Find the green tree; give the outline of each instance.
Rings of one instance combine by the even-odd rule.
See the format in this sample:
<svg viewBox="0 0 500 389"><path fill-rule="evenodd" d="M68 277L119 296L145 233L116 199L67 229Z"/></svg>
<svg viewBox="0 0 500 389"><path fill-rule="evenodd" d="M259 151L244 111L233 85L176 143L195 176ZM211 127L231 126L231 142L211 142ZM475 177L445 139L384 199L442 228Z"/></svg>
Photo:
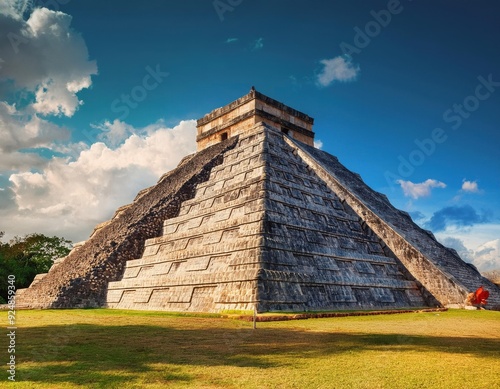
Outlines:
<svg viewBox="0 0 500 389"><path fill-rule="evenodd" d="M0 297L6 299L7 293L6 282L8 275L14 275L16 278L16 286L18 289L28 287L31 283L36 275L40 273L46 273L50 268L56 259L66 256L71 251L71 241L61 238L55 236L49 237L42 234L35 233L20 237L15 237L8 243L0 242ZM0 239L4 236L4 232L0 232Z"/></svg>

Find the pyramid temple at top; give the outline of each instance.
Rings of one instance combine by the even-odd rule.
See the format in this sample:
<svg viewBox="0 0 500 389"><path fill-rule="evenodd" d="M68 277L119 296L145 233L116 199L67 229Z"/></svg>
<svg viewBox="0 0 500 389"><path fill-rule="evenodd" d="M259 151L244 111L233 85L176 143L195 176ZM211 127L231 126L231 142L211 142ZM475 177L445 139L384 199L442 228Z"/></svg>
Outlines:
<svg viewBox="0 0 500 389"><path fill-rule="evenodd" d="M258 92L253 88L249 93L235 101L204 116L197 123L197 152L184 158L176 168L162 176L156 185L140 192L132 203L118 209L111 220L97 226L89 239L55 264L47 274L37 276L30 288L19 291L18 302L20 306L37 308L96 307L155 310L220 312L228 310L291 311L358 309L386 309L431 306L463 306L468 293L482 285L490 291L489 306L498 308L500 304L500 289L482 276L473 266L462 261L455 251L440 244L431 233L418 227L408 214L394 208L385 196L370 189L358 175L348 170L333 156L314 147L313 118Z"/></svg>

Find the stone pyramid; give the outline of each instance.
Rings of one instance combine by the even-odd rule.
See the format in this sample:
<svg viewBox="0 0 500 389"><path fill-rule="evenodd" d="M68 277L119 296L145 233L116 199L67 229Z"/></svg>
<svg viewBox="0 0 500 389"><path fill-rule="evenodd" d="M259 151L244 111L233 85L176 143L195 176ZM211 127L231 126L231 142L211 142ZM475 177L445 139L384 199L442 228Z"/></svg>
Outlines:
<svg viewBox="0 0 500 389"><path fill-rule="evenodd" d="M334 157L314 147L313 119L252 89L250 93L224 107L214 110L198 121L197 153L184 159L177 168L162 177L156 186L140 192L132 204L119 209L112 220L99 226L85 243L20 294L18 301L28 307L60 307L105 306L113 308L182 311L222 312L231 310L292 311L355 309L386 309L431 306L462 306L468 293L483 284L491 293L489 306L500 306L500 289L482 277L476 269L462 261L454 251L439 244L431 233L418 227L407 214L392 207L385 196L370 189L357 174L350 172Z"/></svg>

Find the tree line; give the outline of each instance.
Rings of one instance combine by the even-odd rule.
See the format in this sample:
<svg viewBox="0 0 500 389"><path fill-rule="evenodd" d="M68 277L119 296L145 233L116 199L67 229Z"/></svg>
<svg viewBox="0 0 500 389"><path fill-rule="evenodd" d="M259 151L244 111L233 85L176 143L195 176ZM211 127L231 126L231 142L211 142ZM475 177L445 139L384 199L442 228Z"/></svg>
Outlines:
<svg viewBox="0 0 500 389"><path fill-rule="evenodd" d="M15 276L16 289L25 288L29 286L37 274L48 272L54 261L59 258L64 257L71 251L72 243L71 241L56 236L50 237L37 233L29 234L22 237L16 236L7 243L2 242L5 233L0 231L0 304L4 304L7 299L7 280L10 274Z"/></svg>

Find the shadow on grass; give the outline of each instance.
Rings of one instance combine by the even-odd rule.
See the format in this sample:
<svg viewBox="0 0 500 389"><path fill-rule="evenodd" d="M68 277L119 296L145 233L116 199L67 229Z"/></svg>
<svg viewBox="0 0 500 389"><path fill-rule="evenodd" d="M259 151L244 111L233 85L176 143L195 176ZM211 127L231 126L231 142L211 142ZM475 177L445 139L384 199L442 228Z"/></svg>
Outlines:
<svg viewBox="0 0 500 389"><path fill-rule="evenodd" d="M226 328L222 325L216 328L186 328L140 325L112 326L81 324L22 328L18 329L18 380L46 383L70 383L78 385L100 384L104 387L115 387L148 376L155 382L189 382L198 378L182 371L185 366L221 366L248 367L263 369L298 364L302 358L325 357L349 352L380 351L407 352L424 352L433 351L447 353L468 354L486 358L497 358L500 347L500 340L482 338L425 336L398 334L370 334L314 332L289 329L261 328L254 330L247 326L240 328Z"/></svg>

